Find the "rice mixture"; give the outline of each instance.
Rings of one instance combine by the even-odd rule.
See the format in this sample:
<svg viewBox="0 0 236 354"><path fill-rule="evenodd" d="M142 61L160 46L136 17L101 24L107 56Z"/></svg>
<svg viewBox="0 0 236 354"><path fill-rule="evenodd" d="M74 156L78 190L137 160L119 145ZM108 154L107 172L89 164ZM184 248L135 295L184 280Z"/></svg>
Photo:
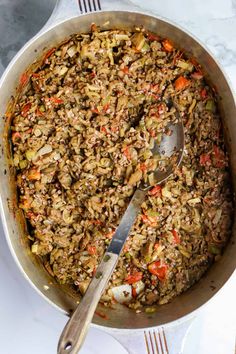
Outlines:
<svg viewBox="0 0 236 354"><path fill-rule="evenodd" d="M29 237L32 242L32 252L41 257L48 272L62 284L71 284L83 295L138 183L159 163L150 151L156 139L160 140L167 122L175 117L176 106L184 122L186 147L182 164L167 182L150 190L137 219L102 300L107 305L117 300L137 310L144 305L149 305L147 311L152 311L151 305L166 303L188 288L200 278L214 260L218 259L231 232L232 198L229 174L228 159L224 144L220 119L217 109L215 92L206 82L200 66L193 58L189 58L170 41L143 30L132 33L118 30L100 31L93 24L91 33L74 35L67 41L46 53L39 68L28 77L22 75L22 83L28 82L15 107L11 137L19 191L19 205L29 223Z"/></svg>

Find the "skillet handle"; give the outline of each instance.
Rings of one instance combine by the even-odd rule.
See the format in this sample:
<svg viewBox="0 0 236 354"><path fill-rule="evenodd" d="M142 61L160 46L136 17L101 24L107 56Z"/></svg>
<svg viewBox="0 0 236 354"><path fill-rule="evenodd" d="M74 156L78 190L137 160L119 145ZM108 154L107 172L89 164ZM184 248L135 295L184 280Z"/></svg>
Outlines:
<svg viewBox="0 0 236 354"><path fill-rule="evenodd" d="M117 263L118 259L118 255L114 254L115 253L106 252L102 260L97 269L94 277L93 277L85 294L81 301L80 305L78 306L67 323L62 333L58 345L57 354L77 354L82 345L88 330L97 306L101 296L114 269Z"/></svg>
<svg viewBox="0 0 236 354"><path fill-rule="evenodd" d="M127 334L124 334L124 332L114 331L107 332L122 344L129 354L147 354L151 353L172 354L184 354L184 348L187 336L191 328L192 322L193 324L194 317L191 318L180 323L176 325L160 327L145 331L131 331ZM151 336L151 342L150 339L150 334Z"/></svg>

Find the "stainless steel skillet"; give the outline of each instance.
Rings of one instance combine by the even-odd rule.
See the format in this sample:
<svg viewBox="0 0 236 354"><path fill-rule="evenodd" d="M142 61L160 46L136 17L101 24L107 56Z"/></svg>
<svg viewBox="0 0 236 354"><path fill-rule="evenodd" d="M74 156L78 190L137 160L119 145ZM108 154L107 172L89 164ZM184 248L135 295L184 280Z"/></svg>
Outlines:
<svg viewBox="0 0 236 354"><path fill-rule="evenodd" d="M196 39L177 26L166 20L130 9L125 11L106 11L79 16L80 11L77 0L59 0L52 16L47 25L31 40L27 43L11 62L3 75L0 84L0 114L3 118L7 108L7 105L17 86L21 75L32 62L45 50L55 45L73 33L89 31L91 23L95 22L104 29L117 28L124 28L131 29L137 25L143 25L149 30L171 39L186 51L191 51L209 75L209 79L215 86L219 94L221 111L225 133L231 160L232 179L234 184L236 180L236 126L235 122L236 112L235 103L232 91L222 70L207 49L202 46ZM171 303L160 307L159 311L151 315L143 313L137 315L125 307L117 305L113 310L98 306L98 315L94 316L93 323L115 332L119 336L124 333L136 334L139 329L147 329L152 327L173 325L184 322L197 310L210 299L224 285L235 269L236 263L236 231L234 226L232 237L221 260L215 264L199 282L188 291L177 298ZM70 313L75 307L78 300L77 295L73 293L64 287L57 284L40 265L38 259L31 254L28 242L24 232L24 226L14 206L15 196L12 172L9 162L9 155L7 139L7 125L10 123L1 118L0 130L1 142L0 161L1 165L0 178L0 205L5 232L9 246L16 261L25 276L39 293L55 306L65 313ZM115 8L115 4L110 6Z"/></svg>

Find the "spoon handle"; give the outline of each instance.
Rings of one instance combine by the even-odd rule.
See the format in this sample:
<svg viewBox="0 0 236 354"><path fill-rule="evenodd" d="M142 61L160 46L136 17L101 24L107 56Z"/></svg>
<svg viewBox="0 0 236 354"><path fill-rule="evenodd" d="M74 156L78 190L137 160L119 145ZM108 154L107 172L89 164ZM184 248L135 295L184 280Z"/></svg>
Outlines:
<svg viewBox="0 0 236 354"><path fill-rule="evenodd" d="M144 191L137 189L117 228L110 245L105 253L101 262L98 267L94 276L85 294L80 303L67 323L61 335L58 345L58 354L77 354L82 345L88 330L98 303L103 292L108 282L117 263L119 255L129 234L129 232L139 212L146 193Z"/></svg>
<svg viewBox="0 0 236 354"><path fill-rule="evenodd" d="M118 256L115 254L110 253L106 253L102 261L97 269L96 273L91 282L86 292L79 305L74 312L72 316L67 323L61 335L58 345L58 354L77 354L82 345L88 330L98 303L105 287L108 281L117 262ZM110 257L107 263L104 261Z"/></svg>

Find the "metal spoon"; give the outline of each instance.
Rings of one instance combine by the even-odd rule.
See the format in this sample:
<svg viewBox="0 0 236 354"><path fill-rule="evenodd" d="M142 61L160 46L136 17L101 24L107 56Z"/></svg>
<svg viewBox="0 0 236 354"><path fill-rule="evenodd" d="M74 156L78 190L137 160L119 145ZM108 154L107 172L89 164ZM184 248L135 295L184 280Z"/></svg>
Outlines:
<svg viewBox="0 0 236 354"><path fill-rule="evenodd" d="M138 214L139 214L141 206L149 189L154 186L143 182L142 182L135 192L124 214L108 248L106 251L86 292L80 303L67 323L61 335L58 345L58 354L77 354L82 345L84 340L101 296L112 274L124 245L126 240ZM177 122L168 124L167 129L172 134L163 134L160 144L155 143L153 151L153 155L157 154L164 158L173 157L174 163L170 163L165 170L158 169L154 171L154 185L158 184L164 181L173 173L175 168L179 165L183 157L184 143L184 132L182 122L176 112Z"/></svg>

